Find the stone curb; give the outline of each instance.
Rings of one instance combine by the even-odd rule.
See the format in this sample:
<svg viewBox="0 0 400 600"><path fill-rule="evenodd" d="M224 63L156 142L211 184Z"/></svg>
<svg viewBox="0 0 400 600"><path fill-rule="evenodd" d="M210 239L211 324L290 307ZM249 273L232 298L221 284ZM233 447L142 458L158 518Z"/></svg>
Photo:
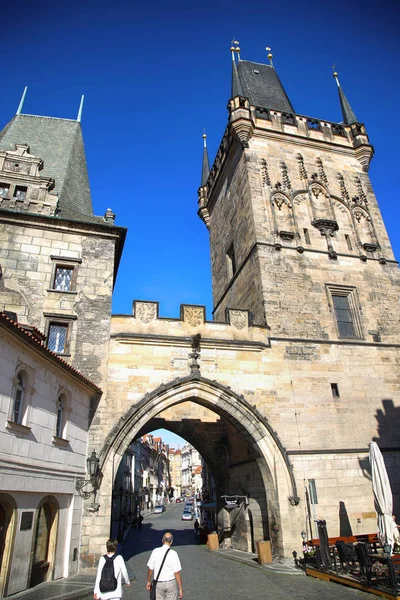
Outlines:
<svg viewBox="0 0 400 600"><path fill-rule="evenodd" d="M222 550L217 551L218 556L237 562L248 565L250 567L258 569L265 571L268 571L280 574L295 575L304 575L305 573L301 571L278 565L261 565L252 560L246 559L246 558L226 553Z"/></svg>

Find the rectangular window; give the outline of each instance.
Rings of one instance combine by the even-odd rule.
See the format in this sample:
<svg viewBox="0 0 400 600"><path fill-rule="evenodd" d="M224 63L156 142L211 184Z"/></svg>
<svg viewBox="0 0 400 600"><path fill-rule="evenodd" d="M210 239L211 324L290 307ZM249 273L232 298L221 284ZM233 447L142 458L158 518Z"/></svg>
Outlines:
<svg viewBox="0 0 400 600"><path fill-rule="evenodd" d="M337 383L331 383L331 389L333 398L334 397L340 397L338 385Z"/></svg>
<svg viewBox="0 0 400 600"><path fill-rule="evenodd" d="M9 193L10 185L5 183L1 183L0 181L0 197L4 197L2 198L8 197Z"/></svg>
<svg viewBox="0 0 400 600"><path fill-rule="evenodd" d="M54 277L53 288L54 290L63 291L71 291L72 285L73 274L74 270L73 267L67 266L57 265L55 269L55 273Z"/></svg>
<svg viewBox="0 0 400 600"><path fill-rule="evenodd" d="M311 244L310 239L309 233L307 228L304 228L303 230L305 243L309 245Z"/></svg>
<svg viewBox="0 0 400 600"><path fill-rule="evenodd" d="M18 199L19 200L25 200L27 192L27 187L25 186L16 186L15 189L14 194L14 198Z"/></svg>
<svg viewBox="0 0 400 600"><path fill-rule="evenodd" d="M61 323L56 323L52 322L49 326L47 343L47 347L51 350L56 353L66 353L66 345L67 341L68 325Z"/></svg>
<svg viewBox="0 0 400 600"><path fill-rule="evenodd" d="M353 320L349 303L347 296L334 295L332 298L340 337L356 337L355 332Z"/></svg>
<svg viewBox="0 0 400 600"><path fill-rule="evenodd" d="M345 233L345 238L347 245L349 251L353 250L353 249L350 236L346 234Z"/></svg>
<svg viewBox="0 0 400 600"><path fill-rule="evenodd" d="M235 275L236 271L236 263L233 243L232 243L227 251L226 256L227 256L228 274L229 279L230 279Z"/></svg>
<svg viewBox="0 0 400 600"><path fill-rule="evenodd" d="M361 311L357 297L356 289L350 287L342 286L326 285L330 296L330 301L335 317L337 328L339 338L362 338L362 333L360 315Z"/></svg>

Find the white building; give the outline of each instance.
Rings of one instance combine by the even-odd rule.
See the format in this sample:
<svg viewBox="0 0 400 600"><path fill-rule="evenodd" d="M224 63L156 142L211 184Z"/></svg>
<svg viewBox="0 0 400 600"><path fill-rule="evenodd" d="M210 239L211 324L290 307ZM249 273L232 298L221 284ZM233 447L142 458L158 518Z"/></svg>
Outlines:
<svg viewBox="0 0 400 600"><path fill-rule="evenodd" d="M197 486L201 492L202 484L195 480L195 476L198 475L198 467L200 467L200 472L201 474L202 457L194 447L189 444L185 444L181 450L182 454L182 492L193 494L197 492Z"/></svg>
<svg viewBox="0 0 400 600"><path fill-rule="evenodd" d="M37 329L18 324L0 312L0 585L0 596L8 596L47 580L61 578L77 571L80 542L82 500L76 490L76 478L86 478L87 435L91 406L101 393L100 389L42 344L43 336Z"/></svg>

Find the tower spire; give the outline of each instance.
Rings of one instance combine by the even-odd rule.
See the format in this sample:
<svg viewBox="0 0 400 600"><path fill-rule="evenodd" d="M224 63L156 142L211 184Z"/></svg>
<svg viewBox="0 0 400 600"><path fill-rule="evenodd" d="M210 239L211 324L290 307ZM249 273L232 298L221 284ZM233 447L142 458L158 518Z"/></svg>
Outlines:
<svg viewBox="0 0 400 600"><path fill-rule="evenodd" d="M206 133L204 132L202 137L203 137L204 148L203 151L202 173L201 182L201 186L205 186L207 182L210 171L209 160L208 156L207 143L206 141L207 137Z"/></svg>
<svg viewBox="0 0 400 600"><path fill-rule="evenodd" d="M20 102L16 112L16 115L22 114L21 113L23 106L25 98L27 91L27 86L25 86Z"/></svg>
<svg viewBox="0 0 400 600"><path fill-rule="evenodd" d="M231 94L231 98L235 98L237 96L244 96L243 91L238 72L235 57L235 52L237 53L240 61L240 50L239 45L238 47L239 42L233 39L232 44L230 49L232 57L232 75ZM234 43L236 46L235 48Z"/></svg>
<svg viewBox="0 0 400 600"><path fill-rule="evenodd" d="M350 104L345 95L342 89L338 78L338 74L334 65L333 70L333 76L337 84L338 88L339 97L343 118L343 120L346 125L350 125L358 122L358 121L352 109Z"/></svg>

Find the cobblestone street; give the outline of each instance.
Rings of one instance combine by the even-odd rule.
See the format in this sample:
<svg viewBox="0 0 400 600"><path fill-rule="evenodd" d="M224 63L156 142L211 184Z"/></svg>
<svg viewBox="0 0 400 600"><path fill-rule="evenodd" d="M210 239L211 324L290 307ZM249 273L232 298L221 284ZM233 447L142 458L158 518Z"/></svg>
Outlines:
<svg viewBox="0 0 400 600"><path fill-rule="evenodd" d="M136 578L125 592L125 600L148 600L148 592L145 588L147 569L146 565L151 549L161 544L162 533L166 530L172 531L175 537L173 547L178 553L181 561L184 590L184 598L192 600L201 600L217 598L221 600L237 599L266 600L348 600L372 598L369 595L331 583L324 582L296 573L287 574L262 568L257 565L245 564L232 560L232 555L218 552L210 552L206 546L198 545L193 529L193 522L180 522L180 516L182 509L180 505L169 506L166 512L160 515L151 515L145 520L141 531L132 528L125 541L124 551L127 561Z"/></svg>

